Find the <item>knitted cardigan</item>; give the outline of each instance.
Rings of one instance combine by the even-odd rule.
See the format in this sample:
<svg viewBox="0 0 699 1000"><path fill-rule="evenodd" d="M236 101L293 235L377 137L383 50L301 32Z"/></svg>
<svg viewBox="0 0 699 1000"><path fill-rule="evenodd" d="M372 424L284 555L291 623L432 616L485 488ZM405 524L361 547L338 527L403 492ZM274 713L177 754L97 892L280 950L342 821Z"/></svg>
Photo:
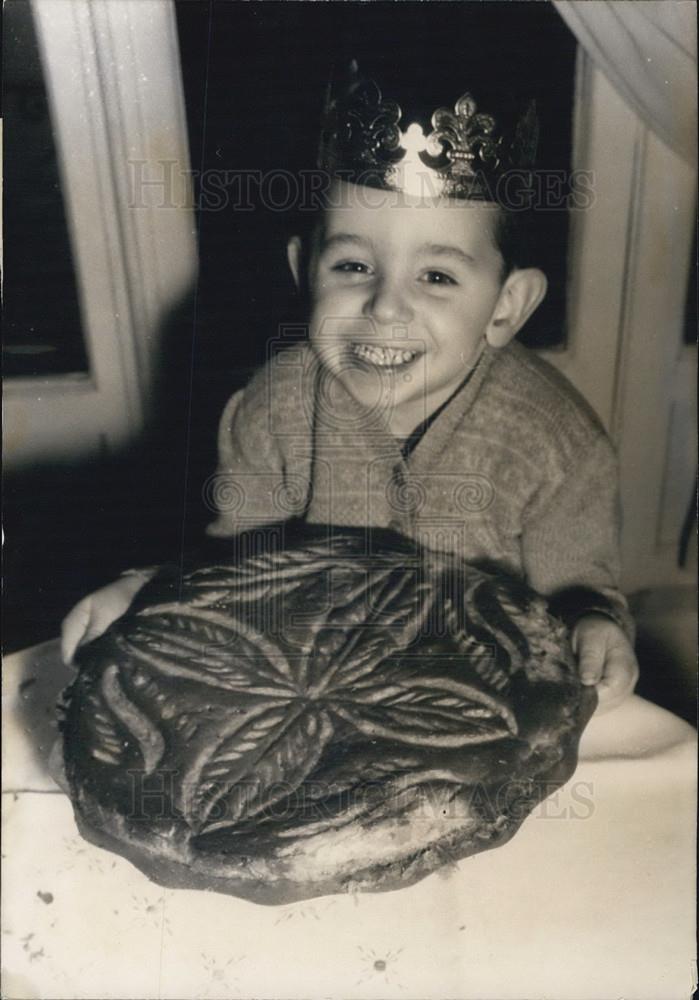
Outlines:
<svg viewBox="0 0 699 1000"><path fill-rule="evenodd" d="M323 368L308 345L288 347L276 354L227 404L220 423L218 472L208 483L207 495L218 516L207 530L213 537L230 537L246 530L299 518L311 523L395 529L434 549L454 551L467 561L501 569L524 578L529 585L552 600L553 609L572 624L581 614L597 611L615 619L633 640L633 624L619 589L619 508L616 457L605 431L589 405L557 370L515 342L503 349L485 348L469 379L432 421L407 458L386 425L390 395L377 377L375 406L362 406Z"/></svg>

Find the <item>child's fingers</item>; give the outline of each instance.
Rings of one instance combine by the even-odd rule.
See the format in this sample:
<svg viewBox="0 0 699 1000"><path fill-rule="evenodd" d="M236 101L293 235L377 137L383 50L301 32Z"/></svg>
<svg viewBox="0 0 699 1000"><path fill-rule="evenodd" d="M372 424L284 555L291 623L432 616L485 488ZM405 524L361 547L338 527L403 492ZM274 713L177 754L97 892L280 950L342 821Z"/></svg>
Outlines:
<svg viewBox="0 0 699 1000"><path fill-rule="evenodd" d="M583 684L588 685L597 684L602 676L605 660L605 649L604 645L595 641L590 637L580 637L579 644L579 665L580 677Z"/></svg>
<svg viewBox="0 0 699 1000"><path fill-rule="evenodd" d="M69 613L63 621L61 629L61 653L63 661L67 666L72 664L75 652L83 636L86 632L90 623L91 604L90 599L86 598L80 601Z"/></svg>
<svg viewBox="0 0 699 1000"><path fill-rule="evenodd" d="M614 708L626 699L632 692L638 679L638 665L633 651L622 648L612 648L609 652L605 666L604 674L597 688L599 704L599 710L603 712Z"/></svg>
<svg viewBox="0 0 699 1000"><path fill-rule="evenodd" d="M90 642L102 635L114 621L127 611L135 595L147 580L148 576L136 578L121 578L82 599L65 618L62 627L61 651L65 663L70 665L79 646Z"/></svg>
<svg viewBox="0 0 699 1000"><path fill-rule="evenodd" d="M92 641L97 638L105 632L116 618L122 613L121 609L110 606L106 608L93 610L88 626L77 645L83 645Z"/></svg>

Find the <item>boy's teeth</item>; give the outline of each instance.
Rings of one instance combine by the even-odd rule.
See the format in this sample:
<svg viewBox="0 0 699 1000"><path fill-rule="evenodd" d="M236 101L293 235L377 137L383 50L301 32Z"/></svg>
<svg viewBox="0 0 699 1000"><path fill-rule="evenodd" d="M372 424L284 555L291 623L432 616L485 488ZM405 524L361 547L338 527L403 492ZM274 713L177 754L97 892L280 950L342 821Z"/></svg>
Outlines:
<svg viewBox="0 0 699 1000"><path fill-rule="evenodd" d="M358 357L377 365L391 366L410 362L416 357L417 351L365 344L355 344L351 346L353 351Z"/></svg>

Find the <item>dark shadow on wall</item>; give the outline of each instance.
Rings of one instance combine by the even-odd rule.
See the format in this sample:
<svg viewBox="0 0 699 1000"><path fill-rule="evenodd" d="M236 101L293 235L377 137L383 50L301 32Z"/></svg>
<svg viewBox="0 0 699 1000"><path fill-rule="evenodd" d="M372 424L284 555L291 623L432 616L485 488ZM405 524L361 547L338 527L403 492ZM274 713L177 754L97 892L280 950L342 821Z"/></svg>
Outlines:
<svg viewBox="0 0 699 1000"><path fill-rule="evenodd" d="M638 694L676 713L692 724L697 726L697 621L696 588L690 585L660 587L638 592L630 596L629 603L637 625L636 651L640 669L640 677L637 689Z"/></svg>
<svg viewBox="0 0 699 1000"><path fill-rule="evenodd" d="M228 351L214 348L222 342L200 317L195 324L191 297L172 312L163 325L160 373L153 390L153 417L139 441L115 455L71 463L46 462L4 475L4 647L7 652L57 636L62 618L79 598L108 582L126 568L176 560L181 551L197 544L211 515L203 500L203 485L216 466L216 426L227 397L246 381L250 371L231 362Z"/></svg>

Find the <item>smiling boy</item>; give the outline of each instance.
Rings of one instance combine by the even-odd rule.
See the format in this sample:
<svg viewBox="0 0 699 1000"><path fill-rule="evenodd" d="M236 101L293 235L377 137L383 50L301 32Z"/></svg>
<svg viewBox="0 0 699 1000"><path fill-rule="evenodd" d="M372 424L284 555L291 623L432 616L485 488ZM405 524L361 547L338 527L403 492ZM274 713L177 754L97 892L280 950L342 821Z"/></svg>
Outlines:
<svg viewBox="0 0 699 1000"><path fill-rule="evenodd" d="M426 204L424 200L407 194L394 201L351 183L337 182L329 198L343 206L327 209L310 257L311 314L309 324L311 344L328 372L334 373L354 399L370 407L377 387L367 373L376 368L390 383L391 405L386 414L388 427L396 437L407 437L427 417L444 404L475 365L489 335L493 347L504 346L544 297L547 284L543 273L534 269L512 271L503 287L503 259L493 237L501 211L495 204L474 202ZM304 248L300 237L291 238L288 259L297 284L301 282Z"/></svg>
<svg viewBox="0 0 699 1000"><path fill-rule="evenodd" d="M480 114L469 94L432 115L432 133L404 124L399 106L383 98L377 85L359 78L355 71L349 86L329 107L320 161L333 179L320 214L304 234L291 237L287 255L296 284L309 301L308 344L280 350L226 406L219 429L219 462L214 497L218 515L208 534L227 538L247 529L297 517L314 524L392 528L428 546L457 552L462 558L517 574L550 599L553 608L569 623L584 682L597 684L601 704L611 708L632 691L638 673L631 643L633 627L618 587L618 503L614 452L598 420L580 395L551 367L513 341L546 293L546 277L523 256L523 222L493 194L505 171L526 161L531 110L521 119L509 147L490 116ZM143 580L131 575L84 600L70 615L64 626L64 653L69 659L78 641L93 637L126 608Z"/></svg>

